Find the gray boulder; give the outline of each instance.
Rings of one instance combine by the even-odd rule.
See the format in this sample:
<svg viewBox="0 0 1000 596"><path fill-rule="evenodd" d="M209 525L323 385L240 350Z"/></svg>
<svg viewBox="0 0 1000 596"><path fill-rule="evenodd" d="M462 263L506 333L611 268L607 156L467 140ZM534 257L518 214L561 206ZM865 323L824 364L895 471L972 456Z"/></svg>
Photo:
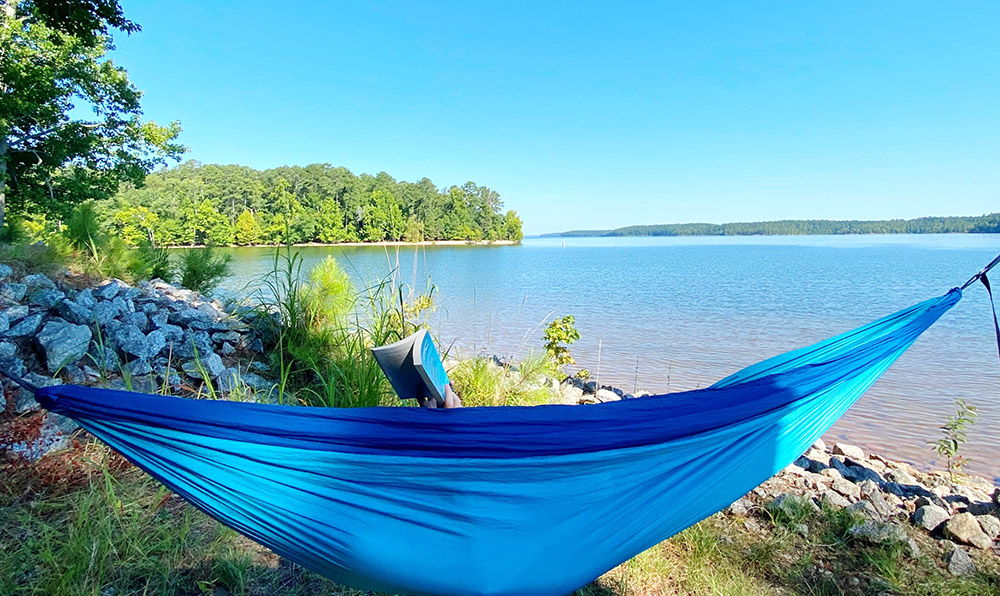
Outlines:
<svg viewBox="0 0 1000 596"><path fill-rule="evenodd" d="M834 478L834 479L831 485L832 490L850 499L855 501L861 497L861 490L859 486L849 481L842 478Z"/></svg>
<svg viewBox="0 0 1000 596"><path fill-rule="evenodd" d="M147 332L149 328L149 321L147 315L142 312L132 312L122 317L123 322L134 325L144 332Z"/></svg>
<svg viewBox="0 0 1000 596"><path fill-rule="evenodd" d="M77 325L69 323L49 321L35 337L36 347L45 360L47 369L50 374L54 374L63 367L70 364L76 364L86 353L89 347L92 336L90 328L85 325Z"/></svg>
<svg viewBox="0 0 1000 596"><path fill-rule="evenodd" d="M128 363L127 367L126 367L131 377L137 377L151 374L153 371L152 367L148 360L144 359L137 359Z"/></svg>
<svg viewBox="0 0 1000 596"><path fill-rule="evenodd" d="M200 355L198 359L185 362L182 369L190 376L194 378L202 378L202 371L211 379L216 379L225 372L226 368L223 363L220 356L212 351L207 354Z"/></svg>
<svg viewBox="0 0 1000 596"><path fill-rule="evenodd" d="M118 295L111 302L117 307L120 313L127 314L134 313L135 309L134 302L130 299L123 295Z"/></svg>
<svg viewBox="0 0 1000 596"><path fill-rule="evenodd" d="M942 507L932 504L928 504L918 508L913 514L912 519L914 524L928 531L934 531L950 518L949 513Z"/></svg>
<svg viewBox="0 0 1000 596"><path fill-rule="evenodd" d="M15 305L3 311L3 313L11 324L29 315L29 308L25 305Z"/></svg>
<svg viewBox="0 0 1000 596"><path fill-rule="evenodd" d="M873 521L883 521L883 518L876 508L868 500L862 499L848 507L847 510L861 515L867 519Z"/></svg>
<svg viewBox="0 0 1000 596"><path fill-rule="evenodd" d="M852 505L850 501L839 493L832 490L827 490L822 493L821 498L821 504L829 509L837 510L846 508Z"/></svg>
<svg viewBox="0 0 1000 596"><path fill-rule="evenodd" d="M70 323L86 325L94 322L94 313L77 302L66 299L62 299L55 307L57 314Z"/></svg>
<svg viewBox="0 0 1000 596"><path fill-rule="evenodd" d="M843 443L836 443L833 448L833 455L841 455L859 461L865 461L865 455L862 449L856 446Z"/></svg>
<svg viewBox="0 0 1000 596"><path fill-rule="evenodd" d="M0 282L7 279L13 274L12 268L8 265L4 264L0 264Z"/></svg>
<svg viewBox="0 0 1000 596"><path fill-rule="evenodd" d="M0 285L0 299L6 300L10 302L19 302L24 299L27 289L26 285L21 283L6 282Z"/></svg>
<svg viewBox="0 0 1000 596"><path fill-rule="evenodd" d="M232 331L228 331L224 332L217 332L212 334L212 339L215 343L232 342L238 342L241 336L238 332Z"/></svg>
<svg viewBox="0 0 1000 596"><path fill-rule="evenodd" d="M96 306L98 302L94 295L92 289L88 288L76 293L75 302L82 307L88 310L93 310Z"/></svg>
<svg viewBox="0 0 1000 596"><path fill-rule="evenodd" d="M0 333L4 332L8 330L10 326L10 321L8 316L4 313L0 313Z"/></svg>
<svg viewBox="0 0 1000 596"><path fill-rule="evenodd" d="M991 515L985 515L976 517L984 533L992 540L996 540L1000 534L1000 520Z"/></svg>
<svg viewBox="0 0 1000 596"><path fill-rule="evenodd" d="M125 284L116 280L111 280L98 288L94 293L100 300L112 300L117 297L120 291L125 285Z"/></svg>
<svg viewBox="0 0 1000 596"><path fill-rule="evenodd" d="M976 568L969 554L959 547L955 546L945 556L945 562L950 573L956 576L971 576L976 574Z"/></svg>
<svg viewBox="0 0 1000 596"><path fill-rule="evenodd" d="M97 303L93 310L94 317L97 323L102 326L106 325L121 313L118 308L114 303L108 301L102 301Z"/></svg>
<svg viewBox="0 0 1000 596"><path fill-rule="evenodd" d="M0 342L0 357L11 357L15 355L17 351L17 347L15 344L8 342Z"/></svg>
<svg viewBox="0 0 1000 596"><path fill-rule="evenodd" d="M40 406L35 399L34 394L30 391L24 388L19 388L15 401L15 413L21 415L38 410ZM45 387L59 385L63 384L60 380L30 372L22 376L26 381L38 387Z"/></svg>
<svg viewBox="0 0 1000 596"><path fill-rule="evenodd" d="M222 343L220 350L221 355L226 356L235 354L236 350L231 343Z"/></svg>
<svg viewBox="0 0 1000 596"><path fill-rule="evenodd" d="M848 531L848 535L853 538L873 544L877 544L886 545L898 543L905 543L908 537L904 529L898 524L890 522L886 523L867 521L863 523L852 527Z"/></svg>
<svg viewBox="0 0 1000 596"><path fill-rule="evenodd" d="M29 292L45 289L52 289L56 287L56 284L44 274L39 273L27 275L22 278L21 283L24 284Z"/></svg>
<svg viewBox="0 0 1000 596"><path fill-rule="evenodd" d="M60 290L53 288L48 289L43 289L33 292L29 298L29 303L40 307L47 310L51 309L56 306L59 302L65 298L65 294Z"/></svg>
<svg viewBox="0 0 1000 596"><path fill-rule="evenodd" d="M971 545L984 550L988 550L992 545L992 541L983 531L979 523L973 515L966 512L962 512L955 515L944 524L943 531L944 536L950 539L963 543Z"/></svg>
<svg viewBox="0 0 1000 596"><path fill-rule="evenodd" d="M33 334L37 331L43 318L41 314L36 314L25 317L14 326L2 334L4 337L11 338L25 337Z"/></svg>
<svg viewBox="0 0 1000 596"><path fill-rule="evenodd" d="M96 342L91 345L88 355L89 360L97 370L103 373L114 373L118 372L121 366L121 361L118 355L115 351L108 343L100 344ZM88 367L84 367L85 372Z"/></svg>

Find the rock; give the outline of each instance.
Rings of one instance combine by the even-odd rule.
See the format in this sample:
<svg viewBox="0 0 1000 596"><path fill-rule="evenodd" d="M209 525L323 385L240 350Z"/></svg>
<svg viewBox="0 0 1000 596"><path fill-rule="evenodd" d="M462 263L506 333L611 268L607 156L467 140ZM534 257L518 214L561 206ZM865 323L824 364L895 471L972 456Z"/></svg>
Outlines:
<svg viewBox="0 0 1000 596"><path fill-rule="evenodd" d="M967 511L975 516L980 516L992 514L996 508L992 502L971 502L967 507Z"/></svg>
<svg viewBox="0 0 1000 596"><path fill-rule="evenodd" d="M96 307L98 302L90 288L88 288L76 293L75 301L78 305L88 310L92 310Z"/></svg>
<svg viewBox="0 0 1000 596"><path fill-rule="evenodd" d="M183 339L179 341L175 341L173 348L174 355L181 358L191 358L200 357L213 352L213 345L210 335L205 331L189 330L184 332Z"/></svg>
<svg viewBox="0 0 1000 596"><path fill-rule="evenodd" d="M2 311L10 323L13 323L26 317L29 313L28 307L24 305L17 305Z"/></svg>
<svg viewBox="0 0 1000 596"><path fill-rule="evenodd" d="M866 459L863 451L861 448L851 445L843 443L836 443L833 448L833 455L842 455L858 461L863 461Z"/></svg>
<svg viewBox="0 0 1000 596"><path fill-rule="evenodd" d="M165 327L168 323L168 313L164 312L157 312L154 314L150 315L150 320L153 326L158 327Z"/></svg>
<svg viewBox="0 0 1000 596"><path fill-rule="evenodd" d="M74 301L64 299L55 306L57 314L68 322L76 324L89 324L94 322L94 313L89 309Z"/></svg>
<svg viewBox="0 0 1000 596"><path fill-rule="evenodd" d="M35 337L36 346L45 359L47 369L50 374L55 374L60 368L77 362L87 353L92 336L90 328L84 325L79 325L49 321Z"/></svg>
<svg viewBox="0 0 1000 596"><path fill-rule="evenodd" d="M882 517L872 504L869 501L862 499L848 507L847 510L861 515L867 519L873 521L882 521Z"/></svg>
<svg viewBox="0 0 1000 596"><path fill-rule="evenodd" d="M102 326L106 325L118 315L119 311L118 307L109 301L103 301L97 303L93 310L93 316L97 323Z"/></svg>
<svg viewBox="0 0 1000 596"><path fill-rule="evenodd" d="M188 308L181 311L171 312L168 317L170 323L184 327L193 327L205 330L209 329L213 322L208 314L193 308Z"/></svg>
<svg viewBox="0 0 1000 596"><path fill-rule="evenodd" d="M901 485L915 486L919 486L920 484L913 476L904 470L900 469L893 469L887 471L885 474L886 479L897 483Z"/></svg>
<svg viewBox="0 0 1000 596"><path fill-rule="evenodd" d="M143 332L147 332L149 327L149 320L145 313L141 312L132 312L122 317L123 322L134 325Z"/></svg>
<svg viewBox="0 0 1000 596"><path fill-rule="evenodd" d="M156 356L156 353L150 354L150 347L145 335L137 326L130 324L123 324L115 329L109 326L108 333L111 341L118 349L127 354L140 358L149 359Z"/></svg>
<svg viewBox="0 0 1000 596"><path fill-rule="evenodd" d="M37 305L44 309L48 310L54 307L65 298L65 294L60 290L54 289L45 289L39 290L31 294L29 300L30 304Z"/></svg>
<svg viewBox="0 0 1000 596"><path fill-rule="evenodd" d="M150 316L159 313L159 306L154 302L148 302L143 304L139 310L148 316Z"/></svg>
<svg viewBox="0 0 1000 596"><path fill-rule="evenodd" d="M962 512L955 515L944 524L943 531L944 536L950 539L986 550L992 546L992 541L983 531L979 523L973 515L966 512Z"/></svg>
<svg viewBox="0 0 1000 596"><path fill-rule="evenodd" d="M62 372L70 383L75 384L83 384L88 380L86 375L81 367L76 365L68 365L62 368Z"/></svg>
<svg viewBox="0 0 1000 596"><path fill-rule="evenodd" d="M750 506L748 502L744 499L740 499L732 503L728 508L728 512L733 515L740 516L745 516L749 512Z"/></svg>
<svg viewBox="0 0 1000 596"><path fill-rule="evenodd" d="M135 312L134 302L130 299L123 295L118 295L111 302L115 305L120 313L126 314L130 314Z"/></svg>
<svg viewBox="0 0 1000 596"><path fill-rule="evenodd" d="M151 374L153 371L152 367L148 360L144 359L137 359L128 363L127 367L126 367L129 373L132 378Z"/></svg>
<svg viewBox="0 0 1000 596"><path fill-rule="evenodd" d="M847 480L840 478L834 478L830 488L853 501L858 500L861 496L861 490L859 486Z"/></svg>
<svg viewBox="0 0 1000 596"><path fill-rule="evenodd" d="M583 385L583 392L586 394L595 394L597 389L598 389L598 385L596 381L586 381Z"/></svg>
<svg viewBox="0 0 1000 596"><path fill-rule="evenodd" d="M1000 488L996 488L993 492L991 497L992 501L996 506L1000 507Z"/></svg>
<svg viewBox="0 0 1000 596"><path fill-rule="evenodd" d="M151 358L159 354L167 345L167 335L165 331L161 329L156 329L147 334L146 338L148 346L148 357Z"/></svg>
<svg viewBox="0 0 1000 596"><path fill-rule="evenodd" d="M255 338L248 343L247 348L249 350L256 353L264 353L264 346L262 340L259 338Z"/></svg>
<svg viewBox="0 0 1000 596"><path fill-rule="evenodd" d="M0 342L0 357L11 357L15 355L17 351L17 347L15 344L8 342Z"/></svg>
<svg viewBox="0 0 1000 596"><path fill-rule="evenodd" d="M22 359L15 356L0 356L0 369L6 373L15 376L24 377L26 370Z"/></svg>
<svg viewBox="0 0 1000 596"><path fill-rule="evenodd" d="M848 535L853 538L873 544L882 544L884 545L907 542L908 537L905 531L899 524L891 522L885 523L871 521L867 521L863 523L852 527L848 531Z"/></svg>
<svg viewBox="0 0 1000 596"><path fill-rule="evenodd" d="M94 293L101 300L109 301L117 297L122 288L127 287L124 283L117 280L111 280L98 288Z"/></svg>
<svg viewBox="0 0 1000 596"><path fill-rule="evenodd" d="M0 285L0 299L1 299L11 302L19 302L24 299L27 289L25 285L21 283L6 282Z"/></svg>
<svg viewBox="0 0 1000 596"><path fill-rule="evenodd" d="M39 290L56 288L56 284L44 274L39 273L37 274L30 274L22 278L21 283L25 285L28 291L33 292Z"/></svg>
<svg viewBox="0 0 1000 596"><path fill-rule="evenodd" d="M820 452L824 452L827 451L827 446L825 442L822 438L818 438L813 444L811 448Z"/></svg>
<svg viewBox="0 0 1000 596"><path fill-rule="evenodd" d="M16 454L29 461L35 461L51 452L67 447L70 443L72 434L79 428L71 419L57 414L47 413L44 418L36 438L5 445L10 452Z"/></svg>
<svg viewBox="0 0 1000 596"><path fill-rule="evenodd" d="M601 388L596 391L595 396L600 402L618 401L622 398L612 391L607 389Z"/></svg>
<svg viewBox="0 0 1000 596"><path fill-rule="evenodd" d="M212 339L215 343L232 342L238 342L241 337L239 333L234 331L229 331L225 332L217 332L212 334Z"/></svg>
<svg viewBox="0 0 1000 596"><path fill-rule="evenodd" d="M991 515L983 515L976 518L983 532L992 540L996 540L1000 534L1000 519L997 518Z"/></svg>
<svg viewBox="0 0 1000 596"><path fill-rule="evenodd" d="M913 514L912 519L914 524L930 532L935 530L948 520L950 516L948 512L942 507L932 504L928 504L918 508Z"/></svg>
<svg viewBox="0 0 1000 596"><path fill-rule="evenodd" d="M907 553L910 558L915 559L919 558L921 556L922 552L917 542L911 537L906 537L905 544L907 548Z"/></svg>
<svg viewBox="0 0 1000 596"><path fill-rule="evenodd" d="M8 265L4 264L0 264L0 281L8 279L13 273L12 268Z"/></svg>
<svg viewBox="0 0 1000 596"><path fill-rule="evenodd" d="M945 560L949 572L956 576L969 576L976 574L976 568L970 556L963 550L956 546L945 555Z"/></svg>
<svg viewBox="0 0 1000 596"><path fill-rule="evenodd" d="M821 504L827 508L837 510L849 507L852 503L850 501L839 493L833 490L827 490L822 493L821 498Z"/></svg>
<svg viewBox="0 0 1000 596"><path fill-rule="evenodd" d="M35 399L31 391L21 387L15 400L15 413L20 415L37 410L41 407ZM45 387L58 385L62 385L62 381L30 372L23 375L24 380L38 387Z"/></svg>
<svg viewBox="0 0 1000 596"><path fill-rule="evenodd" d="M232 355L236 353L236 350L231 343L223 343L220 350L221 355L226 356Z"/></svg>
<svg viewBox="0 0 1000 596"><path fill-rule="evenodd" d="M210 352L206 355L202 354L198 360L192 360L185 363L182 368L189 376L196 378L202 378L202 370L212 379L218 378L226 369L220 357L215 352Z"/></svg>
<svg viewBox="0 0 1000 596"><path fill-rule="evenodd" d="M184 331L181 327L167 323L158 327L164 334L167 341L174 342L180 342L184 340Z"/></svg>
<svg viewBox="0 0 1000 596"><path fill-rule="evenodd" d="M37 331L43 318L42 314L36 314L25 317L13 327L2 334L4 337L11 338L25 337L33 334Z"/></svg>
<svg viewBox="0 0 1000 596"><path fill-rule="evenodd" d="M121 361L114 349L108 344L100 344L95 342L91 346L88 357L93 364L102 374L101 376L120 371Z"/></svg>

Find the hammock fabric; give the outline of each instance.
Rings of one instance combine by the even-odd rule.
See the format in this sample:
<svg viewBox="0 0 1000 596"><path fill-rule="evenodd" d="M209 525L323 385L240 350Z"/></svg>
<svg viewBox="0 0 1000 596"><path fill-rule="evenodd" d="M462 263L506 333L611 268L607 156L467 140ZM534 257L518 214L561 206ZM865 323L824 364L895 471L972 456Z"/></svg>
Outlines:
<svg viewBox="0 0 1000 596"><path fill-rule="evenodd" d="M72 386L39 388L37 398L44 408L68 416L204 512L289 559L344 584L377 591L423 595L556 595L570 593L613 567L725 507L795 460L934 322L961 299L958 289L812 346L763 361L701 390L586 406L493 407L440 410L417 408L312 408L176 398Z"/></svg>

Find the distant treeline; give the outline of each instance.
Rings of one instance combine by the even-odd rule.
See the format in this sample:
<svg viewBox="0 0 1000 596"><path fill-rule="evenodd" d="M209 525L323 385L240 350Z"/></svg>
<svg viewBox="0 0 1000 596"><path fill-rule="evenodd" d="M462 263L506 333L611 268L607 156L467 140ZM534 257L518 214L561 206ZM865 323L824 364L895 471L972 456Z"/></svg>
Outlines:
<svg viewBox="0 0 1000 596"><path fill-rule="evenodd" d="M906 220L901 219L874 221L842 220L789 220L717 224L703 223L646 225L629 226L611 230L578 230L544 235L564 237L635 236L703 236L726 235L832 235L855 234L923 234L946 233L1000 233L1000 212L986 215L965 217L928 217Z"/></svg>
<svg viewBox="0 0 1000 596"><path fill-rule="evenodd" d="M244 166L203 164L192 161L147 176L142 188L126 187L101 207L108 224L129 243L137 244L149 239L160 245L244 245L318 242L322 243L441 240L520 240L522 223L515 211L502 212L502 201L496 191L472 182L440 189L426 177L417 182L398 181L385 173L355 175L346 168L320 164L277 168L261 171Z"/></svg>

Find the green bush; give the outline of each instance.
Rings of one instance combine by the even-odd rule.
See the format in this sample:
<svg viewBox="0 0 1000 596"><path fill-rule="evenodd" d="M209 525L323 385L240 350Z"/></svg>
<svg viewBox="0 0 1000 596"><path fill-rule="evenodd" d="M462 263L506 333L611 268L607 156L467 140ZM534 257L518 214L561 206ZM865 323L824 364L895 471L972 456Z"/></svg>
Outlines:
<svg viewBox="0 0 1000 596"><path fill-rule="evenodd" d="M204 294L208 293L215 289L222 280L230 274L232 257L230 254L217 254L212 247L197 249L187 249L182 252L179 266L180 286Z"/></svg>
<svg viewBox="0 0 1000 596"><path fill-rule="evenodd" d="M461 361L448 373L465 406L535 405L549 402L554 395L553 391L545 385L546 378L558 376L558 370L546 354L529 354L516 366L509 364L499 365L493 358L478 357Z"/></svg>

